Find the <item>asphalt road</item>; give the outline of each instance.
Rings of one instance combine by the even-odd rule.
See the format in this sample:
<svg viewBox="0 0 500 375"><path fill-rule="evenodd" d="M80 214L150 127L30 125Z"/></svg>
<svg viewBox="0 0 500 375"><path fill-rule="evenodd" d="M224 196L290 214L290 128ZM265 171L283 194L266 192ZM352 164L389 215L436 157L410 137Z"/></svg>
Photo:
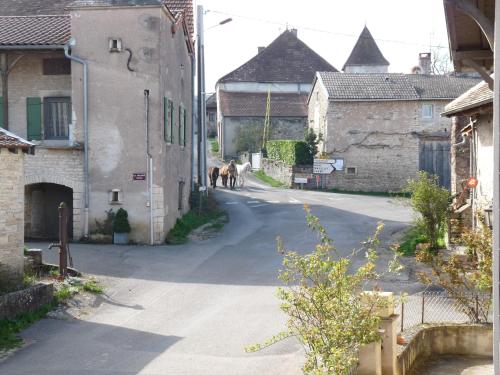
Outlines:
<svg viewBox="0 0 500 375"><path fill-rule="evenodd" d="M83 272L96 275L106 284L106 294L92 313L75 320L44 319L23 332L22 336L30 344L0 365L0 374L48 374L190 374L299 374L303 358L303 349L296 339L290 339L253 354L243 352L246 345L262 341L284 328L285 316L280 312L276 289L279 284L276 278L282 259L275 249L275 236L282 235L288 248L303 252L311 249L316 241L306 228L303 204L307 203L331 233L337 247L343 253L349 253L375 229L380 220L386 225L382 238L383 243L389 242L392 235L405 227L411 220L410 210L399 201L385 198L266 188L252 179L246 188L233 191L218 188L215 194L221 205L229 213L230 221L217 238L201 242L192 242L183 246L135 247L72 245L75 266ZM404 275L381 283L382 289L413 292L417 287ZM45 251L44 258L55 261L55 254ZM388 252L382 251L382 258L386 260Z"/></svg>

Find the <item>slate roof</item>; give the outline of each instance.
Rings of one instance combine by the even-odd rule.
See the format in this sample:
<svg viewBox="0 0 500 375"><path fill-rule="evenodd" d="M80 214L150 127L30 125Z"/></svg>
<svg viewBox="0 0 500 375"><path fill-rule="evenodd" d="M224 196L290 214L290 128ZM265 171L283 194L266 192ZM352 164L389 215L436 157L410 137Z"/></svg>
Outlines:
<svg viewBox="0 0 500 375"><path fill-rule="evenodd" d="M0 16L11 16L44 15L64 14L69 12L66 9L67 6L74 2L74 0L0 0Z"/></svg>
<svg viewBox="0 0 500 375"><path fill-rule="evenodd" d="M47 15L45 16L15 16L0 17L0 46L62 46L67 43L71 35L70 19L69 15Z"/></svg>
<svg viewBox="0 0 500 375"><path fill-rule="evenodd" d="M446 106L442 115L447 116L452 116L471 109L490 104L493 102L493 91L491 90L486 82L483 81L478 84L457 98Z"/></svg>
<svg viewBox="0 0 500 375"><path fill-rule="evenodd" d="M229 117L264 117L266 113L267 101L268 93L253 93L229 92L219 91L220 101L220 107L223 115ZM307 94L301 94L277 93L271 95L271 117L307 117L308 113L307 106Z"/></svg>
<svg viewBox="0 0 500 375"><path fill-rule="evenodd" d="M206 100L206 108L209 109L217 109L217 97L216 93L212 93Z"/></svg>
<svg viewBox="0 0 500 375"><path fill-rule="evenodd" d="M30 151L36 146L32 143L0 127L0 148L15 149L21 149L25 151Z"/></svg>
<svg viewBox="0 0 500 375"><path fill-rule="evenodd" d="M319 75L328 92L330 100L344 101L389 100L451 100L456 98L479 82L480 80L476 78L452 76L425 75L392 73L344 73L318 72Z"/></svg>
<svg viewBox="0 0 500 375"><path fill-rule="evenodd" d="M346 66L358 66L362 65L377 66L389 66L390 64L384 57L376 43L372 35L366 26L365 26L356 43L342 70L345 70Z"/></svg>
<svg viewBox="0 0 500 375"><path fill-rule="evenodd" d="M261 52L250 60L235 70L220 79L218 82L271 82L312 83L316 71L337 71L334 67L325 60L310 48L297 37L294 30L288 30L283 33Z"/></svg>

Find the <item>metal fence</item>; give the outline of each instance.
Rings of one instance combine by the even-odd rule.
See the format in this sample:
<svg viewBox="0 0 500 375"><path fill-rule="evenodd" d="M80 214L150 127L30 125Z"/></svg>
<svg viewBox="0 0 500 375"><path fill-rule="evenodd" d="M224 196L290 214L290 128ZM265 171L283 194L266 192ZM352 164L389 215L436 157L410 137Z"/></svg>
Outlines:
<svg viewBox="0 0 500 375"><path fill-rule="evenodd" d="M455 323L466 323L471 322L479 318L484 321L481 317L487 316L487 321L491 322L492 316L492 312L490 307L491 301L491 296L486 294L476 294L469 296L475 305L475 310L480 310L474 319L470 316L475 314L469 311L468 315L463 306L459 303L457 299L449 295L443 291L438 292L432 291L424 291L413 295L402 298L398 302L396 312L400 315L401 321L400 331L409 329L420 324L429 323L440 323L444 322ZM487 306L485 311L480 308L484 306Z"/></svg>

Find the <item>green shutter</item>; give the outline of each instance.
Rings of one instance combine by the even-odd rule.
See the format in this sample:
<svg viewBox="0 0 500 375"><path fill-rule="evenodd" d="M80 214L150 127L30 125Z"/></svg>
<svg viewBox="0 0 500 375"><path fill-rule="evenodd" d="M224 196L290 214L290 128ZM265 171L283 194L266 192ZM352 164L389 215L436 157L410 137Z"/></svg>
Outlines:
<svg viewBox="0 0 500 375"><path fill-rule="evenodd" d="M164 139L167 143L168 142L170 141L169 136L169 130L168 111L168 100L165 96L164 99L164 104L163 102L164 108Z"/></svg>
<svg viewBox="0 0 500 375"><path fill-rule="evenodd" d="M182 145L185 146L186 146L186 112L187 112L185 108L183 108L182 115L182 132L183 136Z"/></svg>
<svg viewBox="0 0 500 375"><path fill-rule="evenodd" d="M27 136L28 140L41 140L41 111L42 103L41 98L37 97L27 98Z"/></svg>
<svg viewBox="0 0 500 375"><path fill-rule="evenodd" d="M179 145L182 145L182 110L182 106L179 105L178 110L178 122L179 126L178 131L178 137Z"/></svg>
<svg viewBox="0 0 500 375"><path fill-rule="evenodd" d="M169 109L170 133L170 142L173 143L174 143L174 133L175 123L174 108L173 101L170 101L169 99Z"/></svg>
<svg viewBox="0 0 500 375"><path fill-rule="evenodd" d="M4 125L3 107L3 97L0 97L0 127L3 127Z"/></svg>

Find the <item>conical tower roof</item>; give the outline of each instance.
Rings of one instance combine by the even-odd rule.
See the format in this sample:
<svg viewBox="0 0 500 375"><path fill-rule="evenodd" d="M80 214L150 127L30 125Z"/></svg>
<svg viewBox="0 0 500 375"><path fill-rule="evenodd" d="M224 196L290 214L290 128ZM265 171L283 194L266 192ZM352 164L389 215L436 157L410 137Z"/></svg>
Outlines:
<svg viewBox="0 0 500 375"><path fill-rule="evenodd" d="M348 66L390 66L389 62L385 59L377 45L372 35L366 26L365 26L360 36L349 57L344 65L343 70Z"/></svg>

